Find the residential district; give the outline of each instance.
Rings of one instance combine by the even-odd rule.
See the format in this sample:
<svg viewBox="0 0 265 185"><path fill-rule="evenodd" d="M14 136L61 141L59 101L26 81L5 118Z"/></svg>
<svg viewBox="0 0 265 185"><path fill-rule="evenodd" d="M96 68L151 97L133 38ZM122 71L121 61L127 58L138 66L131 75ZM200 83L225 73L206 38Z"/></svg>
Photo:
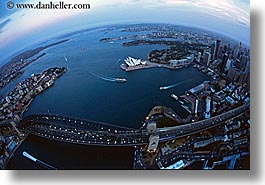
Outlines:
<svg viewBox="0 0 265 185"><path fill-rule="evenodd" d="M24 112L26 111L30 104L37 95L52 86L57 78L63 74L67 70L65 67L61 68L51 68L39 74L33 74L22 82L17 84L15 88L7 95L0 105L0 146L0 167L3 168L13 154L13 151L21 144L24 139L24 134L19 131L16 127L19 123L21 119ZM2 126L7 124L11 127L7 130L6 127L1 127Z"/></svg>

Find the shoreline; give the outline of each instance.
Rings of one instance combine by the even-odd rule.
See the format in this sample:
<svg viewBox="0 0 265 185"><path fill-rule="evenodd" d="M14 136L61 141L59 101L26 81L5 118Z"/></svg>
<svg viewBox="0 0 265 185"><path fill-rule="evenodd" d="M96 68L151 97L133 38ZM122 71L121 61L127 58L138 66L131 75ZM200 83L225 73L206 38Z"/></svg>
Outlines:
<svg viewBox="0 0 265 185"><path fill-rule="evenodd" d="M27 92L22 95L21 96L22 100L21 107L16 111L11 112L15 115L17 115L21 118L30 105L36 96L45 91L54 84L56 79L57 79L67 71L67 68L63 67L64 68L50 68L39 74L33 77L32 76L21 82L19 86L21 87L22 85L28 83L26 82L31 80L30 84L31 83L37 83L36 85L31 87L30 86L26 86ZM17 105L18 107L17 102L18 102L15 98L14 102L10 101L9 97L12 98L19 93L14 94L18 88L20 91L20 88L16 87L14 89L10 91L6 97L8 97L0 104L3 108L4 107L6 103L6 107L3 109L7 109L11 106ZM52 75L47 73L52 70L54 70ZM59 73L55 74L55 70L61 70ZM9 117L4 117L3 121L7 119ZM38 80L36 76L38 76ZM26 102L25 103L25 104L22 103ZM48 78L46 79L43 78ZM3 115L6 116L8 115Z"/></svg>
<svg viewBox="0 0 265 185"><path fill-rule="evenodd" d="M30 98L27 103L27 104L24 105L21 110L14 112L14 115L12 119L17 119L14 117L18 116L20 120L21 118L22 120L23 115L28 109L29 106L36 96L48 89L54 84L56 79L57 79L64 74L67 70L68 69L64 67L62 68L50 68L39 74L38 73L39 76L42 75L39 80L38 82L38 86L34 86L30 91L32 94L30 97ZM28 134L26 135L23 133L16 133L15 135L19 136L18 137L18 141L15 147L10 153L9 157L8 158L4 163L4 169L6 169L6 167L14 155L14 154L19 147L28 136ZM38 88L38 87L42 87L43 85L43 88L37 92ZM27 81L27 80L32 78L34 77L29 77L29 78L22 82L23 83ZM48 77L49 78L45 80L44 77ZM52 76L50 73L51 70L53 70L52 72ZM55 73L58 72L59 69L59 73ZM15 103L17 102L13 102L11 103ZM13 92L14 90L10 91ZM49 83L48 85L46 84Z"/></svg>

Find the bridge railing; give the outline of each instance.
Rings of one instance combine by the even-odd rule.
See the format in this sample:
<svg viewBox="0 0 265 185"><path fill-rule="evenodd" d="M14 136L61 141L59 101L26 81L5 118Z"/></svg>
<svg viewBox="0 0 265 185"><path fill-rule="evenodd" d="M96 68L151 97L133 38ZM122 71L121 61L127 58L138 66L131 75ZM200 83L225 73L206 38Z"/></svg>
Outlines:
<svg viewBox="0 0 265 185"><path fill-rule="evenodd" d="M84 119L80 119L67 117L52 115L30 115L32 116L25 117L21 122L19 126L22 127L26 127L30 126L34 124L41 124L39 123L48 124L52 123L55 124L62 124L67 125L71 127L76 127L88 130L98 131L113 130L119 131L124 130L139 130L137 129L120 126L115 125L106 123L93 121Z"/></svg>

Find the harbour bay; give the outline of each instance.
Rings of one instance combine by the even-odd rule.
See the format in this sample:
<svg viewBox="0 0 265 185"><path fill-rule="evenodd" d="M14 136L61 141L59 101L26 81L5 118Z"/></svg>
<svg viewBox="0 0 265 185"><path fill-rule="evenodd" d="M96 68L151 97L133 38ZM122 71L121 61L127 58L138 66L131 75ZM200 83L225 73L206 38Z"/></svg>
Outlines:
<svg viewBox="0 0 265 185"><path fill-rule="evenodd" d="M138 58L147 59L147 54L154 49L162 49L166 46L152 45L144 45L129 47L123 47L121 41L116 41L113 43L104 42L106 43L98 42L102 37L129 34L115 30L111 31L106 34L100 30L94 30L71 36L69 41L60 45L45 50L46 55L25 68L25 73L19 78L4 89L1 93L5 93L20 80L50 67L68 67L67 73L55 82L53 87L36 97L25 114L23 116L42 113L46 114L50 113L110 123L133 128L139 128L147 115L152 108L157 105L162 105L170 107L177 112L176 102L169 96L173 93L179 96L183 94L184 92L210 78L197 69L191 66L186 68L175 70L160 68L144 69L128 72L123 71L120 67L120 61L128 56L132 56ZM38 142L38 147L28 144L22 145L17 151L15 155L19 155L22 150L31 151L36 154L40 153L39 148L44 147L45 152L51 153L48 156L56 161L56 157L50 149L59 144L55 142L31 137L25 142ZM122 77L127 79L127 83L119 83L106 81L91 75L93 73L104 75L110 77ZM162 86L177 83L181 84L164 91L160 91L159 87ZM76 147L79 148L96 148L84 146L73 146L65 143L61 146L71 149ZM57 156L58 159L67 158L67 152L62 156ZM18 164L22 168L26 167L29 163ZM88 156L86 160L93 160L93 157ZM125 159L130 156L124 154ZM67 56L67 61L63 58ZM11 166L15 163L11 161Z"/></svg>

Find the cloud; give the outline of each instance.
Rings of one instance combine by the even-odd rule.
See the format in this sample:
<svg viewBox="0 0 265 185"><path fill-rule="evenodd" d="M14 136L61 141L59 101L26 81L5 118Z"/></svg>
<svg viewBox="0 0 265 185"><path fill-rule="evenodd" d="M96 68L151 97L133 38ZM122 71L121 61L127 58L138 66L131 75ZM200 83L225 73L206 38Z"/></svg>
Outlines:
<svg viewBox="0 0 265 185"><path fill-rule="evenodd" d="M179 7L184 6L189 7L196 10L196 9L200 11L204 11L204 13L220 18L228 20L232 20L237 23L243 24L249 27L250 25L250 15L249 2L248 4L245 0L245 3L240 2L236 0L164 0L164 4L171 7Z"/></svg>
<svg viewBox="0 0 265 185"><path fill-rule="evenodd" d="M12 19L8 18L6 19L1 22L0 23L0 30L2 28L10 22L11 20Z"/></svg>
<svg viewBox="0 0 265 185"><path fill-rule="evenodd" d="M1 21L0 19L0 34L2 34L5 30L5 26L8 25L9 22L10 24L11 20L12 19L8 18Z"/></svg>
<svg viewBox="0 0 265 185"><path fill-rule="evenodd" d="M103 0L105 1L100 0L94 1L91 2L96 6L115 7L119 6L120 7L137 6L140 8L177 8L181 9L186 6L192 10L198 11L202 11L207 14L230 21L244 25L250 27L250 9L249 0L156 0L158 1L150 0L141 1L137 0L115 0L117 1L109 0Z"/></svg>
<svg viewBox="0 0 265 185"><path fill-rule="evenodd" d="M31 32L33 32L54 23L64 20L68 18L90 10L46 10L26 9L19 9L13 13L6 18L0 19L0 27L1 31L0 40L0 48L5 46L8 43L16 41L16 39L23 37ZM40 0L28 0L23 3L38 3ZM74 3L84 3L89 1L77 0ZM51 0L42 0L41 3L49 3ZM64 0L64 3L71 3L74 1L68 0Z"/></svg>

